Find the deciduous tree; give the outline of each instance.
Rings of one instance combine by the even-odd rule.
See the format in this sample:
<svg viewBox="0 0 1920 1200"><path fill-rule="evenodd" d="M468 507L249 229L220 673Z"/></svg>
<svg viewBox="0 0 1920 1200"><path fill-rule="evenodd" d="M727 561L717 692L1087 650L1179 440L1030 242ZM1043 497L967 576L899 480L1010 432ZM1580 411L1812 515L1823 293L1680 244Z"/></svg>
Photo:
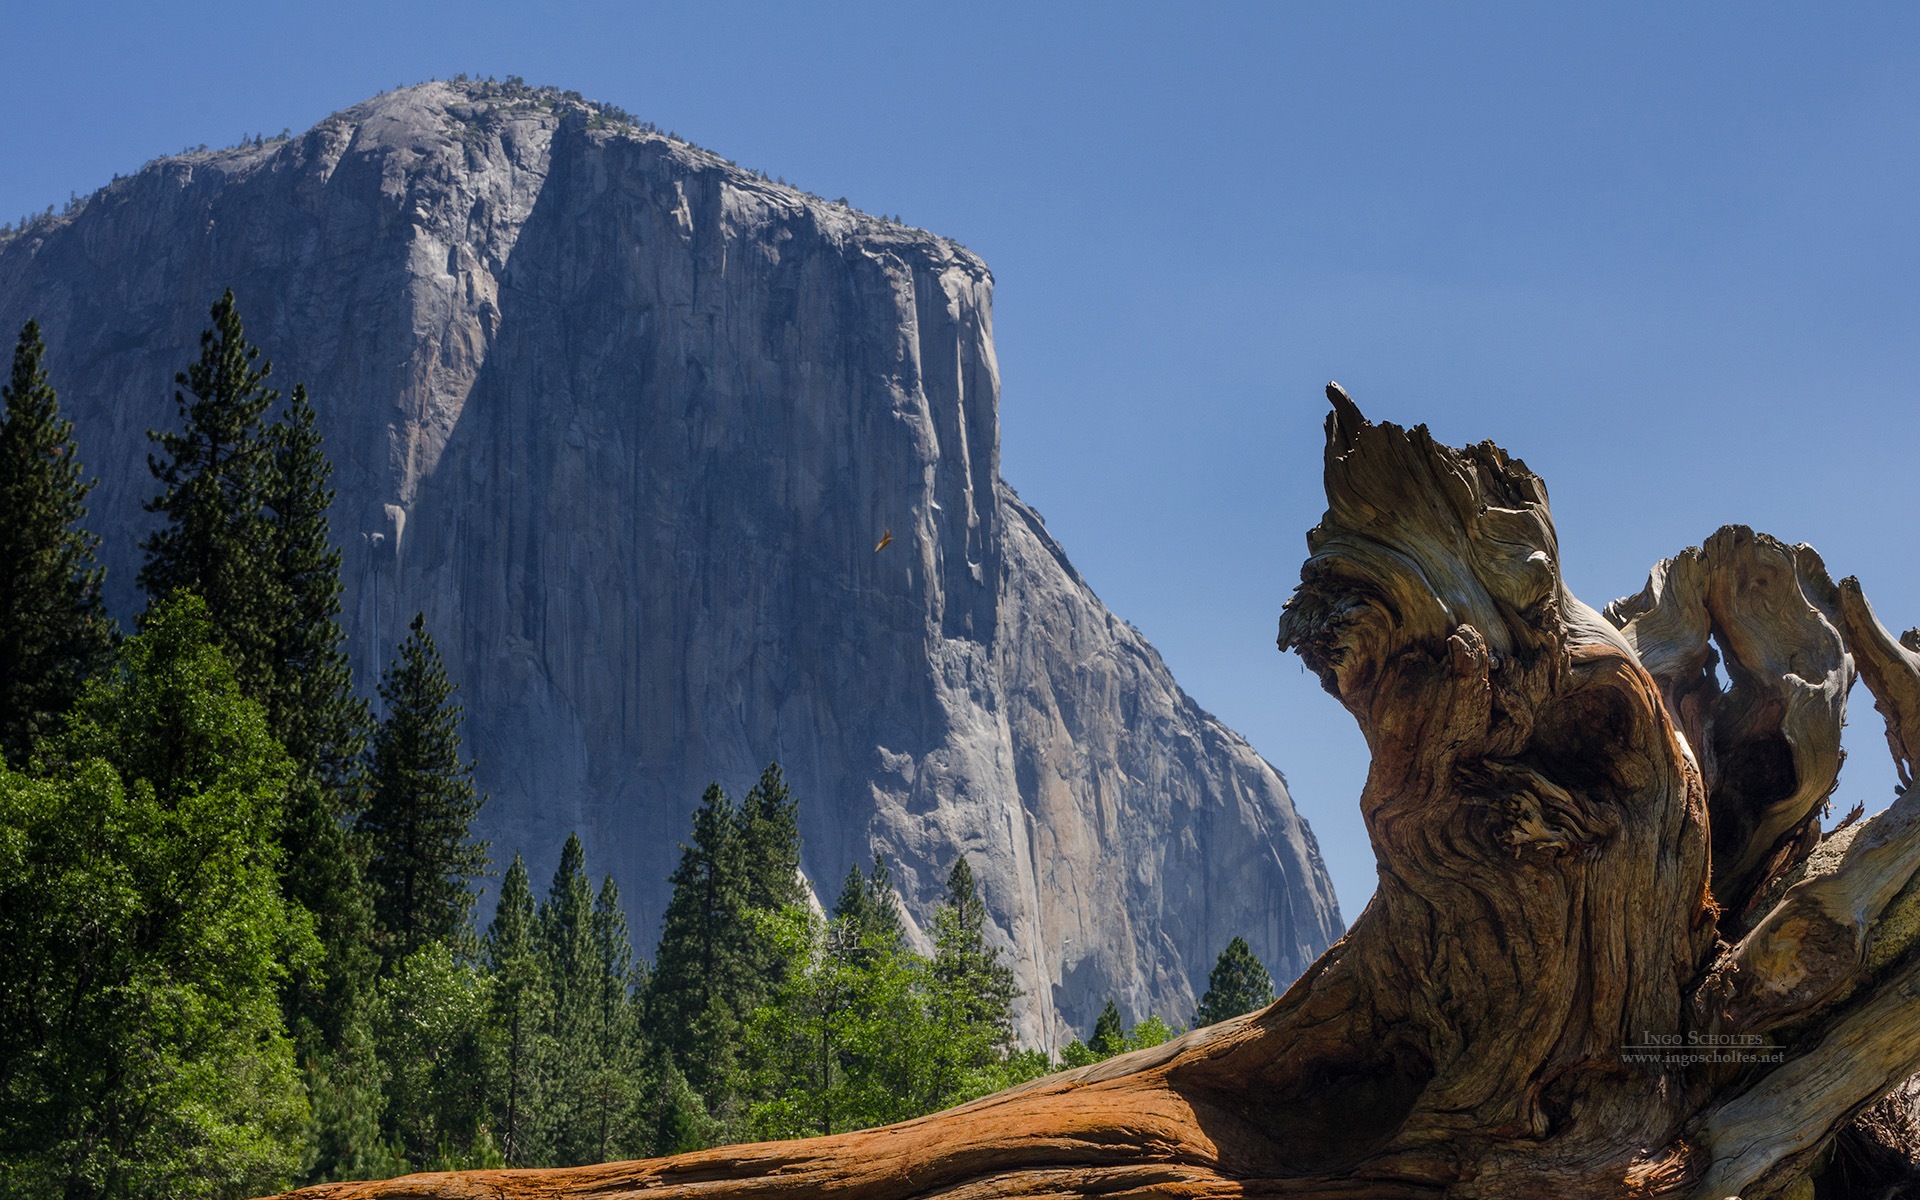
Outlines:
<svg viewBox="0 0 1920 1200"><path fill-rule="evenodd" d="M38 777L0 772L0 1193L78 1197L256 1194L284 1183L298 1167L308 1111L276 998L288 964L318 953L305 914L284 900L279 885L277 824L290 764L215 644L204 602L185 594L155 604L113 671L90 683L65 732L45 743Z"/></svg>

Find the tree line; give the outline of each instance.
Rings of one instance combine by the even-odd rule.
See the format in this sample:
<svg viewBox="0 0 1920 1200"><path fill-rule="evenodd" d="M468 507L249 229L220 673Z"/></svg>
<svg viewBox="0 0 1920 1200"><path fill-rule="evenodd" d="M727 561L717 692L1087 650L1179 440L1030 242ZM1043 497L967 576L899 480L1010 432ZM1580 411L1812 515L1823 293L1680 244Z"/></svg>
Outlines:
<svg viewBox="0 0 1920 1200"><path fill-rule="evenodd" d="M45 372L38 326L22 330L0 399L0 1073L0 1194L82 1198L258 1195L292 1182L392 1176L419 1169L577 1164L670 1153L740 1140L837 1132L921 1115L1047 1072L1163 1041L1175 1031L1154 1016L1127 1030L1111 1001L1089 1037L1054 1057L1015 1044L1015 978L986 937L986 910L966 859L955 861L928 933L932 954L915 952L886 862L850 868L831 912L815 907L801 873L796 801L775 764L737 801L713 784L695 809L652 960L637 958L612 877L593 887L579 838L569 837L543 898L515 853L484 931L473 914L490 849L470 832L482 804L459 738L462 715L424 615L416 616L378 684L379 716L353 692L341 625L340 555L328 529L331 473L305 387L278 393L228 291L213 307L198 359L177 376L177 428L151 434L157 529L142 542L145 609L128 635L106 614L76 443ZM1239 937L1222 954L1195 1020L1207 1024L1270 1001L1271 980Z"/></svg>

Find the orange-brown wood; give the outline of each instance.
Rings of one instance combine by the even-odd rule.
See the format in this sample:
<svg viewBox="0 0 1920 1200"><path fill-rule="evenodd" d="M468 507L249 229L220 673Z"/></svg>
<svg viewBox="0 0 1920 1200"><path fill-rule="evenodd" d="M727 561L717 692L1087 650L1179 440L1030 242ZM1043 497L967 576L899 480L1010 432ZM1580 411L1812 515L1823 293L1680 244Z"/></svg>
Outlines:
<svg viewBox="0 0 1920 1200"><path fill-rule="evenodd" d="M1919 967L1920 798L1822 844L1817 812L1839 768L1838 732L1859 639L1897 757L1919 741L1920 655L1881 630L1851 580L1836 588L1813 552L1734 528L1659 566L1642 593L1597 613L1566 590L1544 484L1491 443L1453 450L1425 431L1370 422L1332 385L1325 475L1329 502L1280 632L1360 724L1373 759L1360 804L1381 869L1377 894L1346 936L1266 1011L906 1124L826 1138L729 1147L666 1159L561 1170L466 1172L306 1189L305 1200L674 1196L909 1198L1104 1196L1536 1197L1772 1194L1822 1168L1821 1151L1855 1115L1920 1067ZM1779 1061L1726 1064L1659 1061L1644 1048L1736 1034L1767 1037ZM1724 655L1734 686L1723 691L1711 672Z"/></svg>

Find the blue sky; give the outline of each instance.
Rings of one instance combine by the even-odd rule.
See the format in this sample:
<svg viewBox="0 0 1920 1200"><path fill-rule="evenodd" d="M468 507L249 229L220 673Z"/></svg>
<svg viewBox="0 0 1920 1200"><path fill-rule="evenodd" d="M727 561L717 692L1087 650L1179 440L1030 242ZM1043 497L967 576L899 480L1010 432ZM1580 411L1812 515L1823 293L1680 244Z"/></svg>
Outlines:
<svg viewBox="0 0 1920 1200"><path fill-rule="evenodd" d="M1920 338L1920 7L1887 5L1442 5L422 4L49 4L9 14L8 70L0 74L0 219L59 204L165 152L306 126L381 89L464 71L574 88L797 185L958 238L996 271L1005 476L1043 515L1102 599L1156 642L1184 686L1280 766L1319 836L1349 920L1372 889L1372 862L1355 805L1365 752L1347 715L1273 645L1275 621L1319 512L1321 384L1339 378L1372 417L1430 424L1447 441L1495 438L1548 479L1571 585L1593 604L1638 589L1650 564L1734 520L1819 547L1836 574L1859 574L1886 623L1920 623L1915 450ZM1857 691L1837 809L1890 801L1893 776L1868 698Z"/></svg>

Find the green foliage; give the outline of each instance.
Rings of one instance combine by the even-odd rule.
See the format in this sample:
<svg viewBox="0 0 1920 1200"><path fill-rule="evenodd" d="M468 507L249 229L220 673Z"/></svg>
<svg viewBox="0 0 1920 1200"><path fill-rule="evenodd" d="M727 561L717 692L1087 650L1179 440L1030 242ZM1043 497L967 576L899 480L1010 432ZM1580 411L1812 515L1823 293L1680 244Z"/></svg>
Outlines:
<svg viewBox="0 0 1920 1200"><path fill-rule="evenodd" d="M65 733L44 745L36 777L0 773L0 1192L78 1197L248 1195L277 1189L297 1167L308 1113L276 1000L287 963L310 959L317 950L303 913L283 900L278 884L277 823L290 765L215 645L205 604L183 595L157 604L122 650L117 670L87 686Z"/></svg>
<svg viewBox="0 0 1920 1200"><path fill-rule="evenodd" d="M1270 976L1243 938L1236 935L1219 956L1210 974L1208 991L1201 998L1194 1019L1195 1027L1210 1025L1264 1007L1275 999Z"/></svg>
<svg viewBox="0 0 1920 1200"><path fill-rule="evenodd" d="M880 933L861 934L845 917L827 923L800 905L762 917L792 968L750 1023L748 1041L758 1097L748 1122L755 1136L775 1138L827 1134L918 1116L917 1095L923 1092L924 1049L934 1031L926 1005L926 963Z"/></svg>
<svg viewBox="0 0 1920 1200"><path fill-rule="evenodd" d="M600 955L594 939L593 917L594 895L585 871L584 848L576 835L569 835L539 917L544 965L553 993L551 1028L557 1068L547 1103L552 1158L562 1166L595 1161L602 1140L599 1116L610 1116L597 1102L600 1067L599 1019L603 998Z"/></svg>
<svg viewBox="0 0 1920 1200"><path fill-rule="evenodd" d="M1150 1015L1130 1029L1126 1027L1116 1003L1109 998L1098 1018L1091 1036L1086 1043L1076 1039L1062 1050L1062 1065L1069 1069L1088 1066L1119 1054L1163 1044L1179 1033L1157 1015Z"/></svg>
<svg viewBox="0 0 1920 1200"><path fill-rule="evenodd" d="M739 807L738 817L745 870L745 901L748 907L768 914L804 901L805 893L800 874L800 846L796 803L785 783L781 769L776 762L766 767Z"/></svg>
<svg viewBox="0 0 1920 1200"><path fill-rule="evenodd" d="M387 1107L385 1088L389 1075L380 1060L368 1011L357 1010L348 1018L332 1052L309 1061L305 1071L305 1084L312 1111L306 1160L301 1175L308 1182L379 1179L407 1173L410 1164L382 1135L381 1123Z"/></svg>
<svg viewBox="0 0 1920 1200"><path fill-rule="evenodd" d="M303 384L294 386L282 418L266 431L268 465L261 494L268 516L276 606L268 649L271 685L263 699L278 736L296 763L315 775L333 800L335 817L351 814L368 718L364 703L355 698L339 620L341 609L340 550L332 543L328 515L335 493L328 485L332 469L322 449L314 410Z"/></svg>
<svg viewBox="0 0 1920 1200"><path fill-rule="evenodd" d="M749 897L754 890L771 891L763 884L755 885L745 835L750 820L715 783L708 786L694 815L693 844L683 845L681 861L670 879L673 886L646 1000L652 1033L691 1087L704 1098L709 1114L726 1124L739 1120L745 1081L738 1055L747 1019L769 991L768 967L777 961L778 950L755 923Z"/></svg>
<svg viewBox="0 0 1920 1200"><path fill-rule="evenodd" d="M1068 1070L1088 1066L1100 1061L1106 1056L1094 1053L1081 1039L1076 1038L1061 1050L1061 1065Z"/></svg>
<svg viewBox="0 0 1920 1200"><path fill-rule="evenodd" d="M498 904L483 944L486 966L491 978L489 1021L500 1069L494 1092L494 1125L507 1166L522 1166L544 1162L544 1104L553 1057L551 1027L553 1001L546 961L542 954L535 904L523 858L517 852L504 878Z"/></svg>
<svg viewBox="0 0 1920 1200"><path fill-rule="evenodd" d="M70 423L59 415L57 397L41 364L45 349L36 323L29 321L22 329L13 356L10 379L0 392L5 408L0 420L0 541L0 760L24 769L36 739L52 731L77 698L84 681L110 662L115 631L99 595L104 572L93 561L98 539L79 527L87 512L84 501L95 481L83 478Z"/></svg>
<svg viewBox="0 0 1920 1200"><path fill-rule="evenodd" d="M488 1129L489 1085L487 1023L490 979L458 960L444 942L432 940L399 961L378 986L373 1023L379 1058L389 1071L382 1132L413 1169L452 1169L505 1165Z"/></svg>
<svg viewBox="0 0 1920 1200"><path fill-rule="evenodd" d="M394 662L384 674L379 691L389 710L373 737L368 803L357 824L369 847L367 874L383 955L388 963L399 962L435 942L452 942L465 934L474 898L472 880L485 871L487 844L471 839L470 826L483 801L472 786L472 764L461 759L461 708L450 701L454 690L422 614L416 616Z"/></svg>
<svg viewBox="0 0 1920 1200"><path fill-rule="evenodd" d="M643 1156L651 1147L642 1134L641 1093L637 1080L642 1061L639 997L644 991L644 974L634 962L628 927L616 885L610 876L604 878L595 901L591 926L594 961L588 1047L591 1065L580 1113L589 1136L574 1143L585 1151L584 1162L604 1162L628 1155Z"/></svg>
<svg viewBox="0 0 1920 1200"><path fill-rule="evenodd" d="M260 703L301 775L292 788L283 830L283 878L289 896L315 915L326 955L313 969L296 972L284 1000L300 1042L308 1054L338 1043L347 1013L372 970L372 917L359 876L361 854L340 822L360 805L358 770L365 739L366 707L353 696L340 625L340 555L329 539L330 471L306 389L296 385L280 419L265 423L280 394L265 385L272 369L246 337L233 295L229 290L213 305L198 361L177 377L176 402L182 429L149 435L163 451L148 462L164 490L146 506L167 519L145 542L146 562L139 579L153 601L184 587L207 600L216 633L246 694Z"/></svg>
<svg viewBox="0 0 1920 1200"><path fill-rule="evenodd" d="M368 719L365 703L354 696L341 625L340 551L332 544L327 513L335 497L312 406L303 385L294 386L283 415L265 432L269 461L262 492L272 556L268 572L276 603L268 622L269 676L260 698L279 737L301 772L289 796L283 839L288 895L313 913L326 956L317 970L296 973L285 1001L298 1042L309 1055L339 1046L349 1019L379 962L373 950L373 912L361 874L364 852L345 824L362 805L361 769Z"/></svg>
<svg viewBox="0 0 1920 1200"><path fill-rule="evenodd" d="M1136 1050L1161 1045L1176 1035L1176 1031L1157 1015L1150 1015L1135 1026L1127 1034L1127 1050Z"/></svg>
<svg viewBox="0 0 1920 1200"><path fill-rule="evenodd" d="M274 460L264 421L279 393L264 385L272 365L257 362L260 350L247 341L231 290L211 307L212 326L202 334L200 359L177 377L176 404L183 430L148 433L163 453L149 457L150 468L164 490L145 507L165 517L165 523L142 543L146 559L137 579L153 602L184 588L203 597L213 617L215 633L244 691L256 698L271 690L275 627L281 599L274 584L275 539L263 508Z"/></svg>
<svg viewBox="0 0 1920 1200"><path fill-rule="evenodd" d="M1087 1047L1098 1058L1103 1059L1125 1051L1127 1040L1121 1016L1115 1002L1109 998L1098 1018Z"/></svg>
<svg viewBox="0 0 1920 1200"><path fill-rule="evenodd" d="M905 932L898 896L892 884L891 873L883 857L876 853L870 871L863 875L857 865L850 868L832 913L834 919L845 924L854 943L863 945L876 940L888 950L899 950L904 946Z"/></svg>
<svg viewBox="0 0 1920 1200"><path fill-rule="evenodd" d="M935 953L931 966L931 1001L939 1035L929 1052L930 1068L928 1087L918 1100L930 1112L987 1091L1013 1046L1012 1006L1019 993L1012 969L1000 961L998 949L988 944L985 934L986 909L969 865L963 855L957 859L947 881L948 900L936 912L934 922Z"/></svg>
<svg viewBox="0 0 1920 1200"><path fill-rule="evenodd" d="M937 956L931 961L906 949L898 903L886 866L878 857L869 873L850 870L831 919L825 921L798 905L764 919L792 968L750 1023L748 1041L756 1098L749 1123L755 1137L790 1137L837 1132L908 1119L1041 1075L1053 1068L1043 1054L1012 1052L1011 1003L1017 994L1008 971L984 940L984 911L970 872L961 861L951 876L949 902L935 914Z"/></svg>
<svg viewBox="0 0 1920 1200"><path fill-rule="evenodd" d="M641 1117L652 1155L679 1154L721 1144L727 1135L724 1125L709 1114L704 1101L669 1056L662 1054L650 1061L643 1084L644 1096Z"/></svg>

